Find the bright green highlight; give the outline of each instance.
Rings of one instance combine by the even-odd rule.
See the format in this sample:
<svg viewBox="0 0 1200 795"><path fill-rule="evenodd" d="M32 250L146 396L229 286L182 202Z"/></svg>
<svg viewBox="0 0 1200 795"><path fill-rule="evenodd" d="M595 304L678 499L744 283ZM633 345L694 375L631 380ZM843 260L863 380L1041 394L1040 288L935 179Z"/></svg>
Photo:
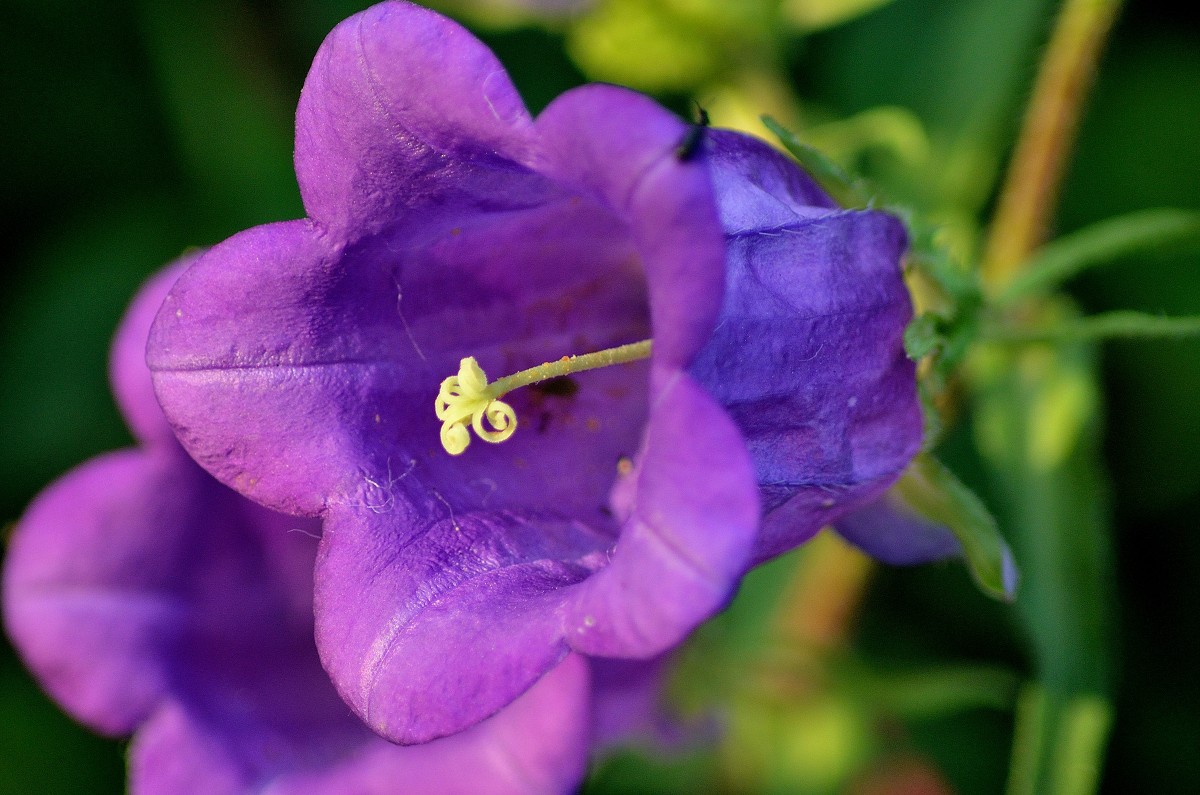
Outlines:
<svg viewBox="0 0 1200 795"><path fill-rule="evenodd" d="M458 374L444 379L434 405L437 418L443 422L440 435L443 447L452 455L459 455L470 445L469 425L482 440L497 444L511 437L518 424L514 409L500 398L513 390L558 377L614 365L628 363L649 358L653 341L648 339L578 356L568 356L527 369L489 383L486 375L473 357L462 358ZM485 419L490 428L483 427Z"/></svg>

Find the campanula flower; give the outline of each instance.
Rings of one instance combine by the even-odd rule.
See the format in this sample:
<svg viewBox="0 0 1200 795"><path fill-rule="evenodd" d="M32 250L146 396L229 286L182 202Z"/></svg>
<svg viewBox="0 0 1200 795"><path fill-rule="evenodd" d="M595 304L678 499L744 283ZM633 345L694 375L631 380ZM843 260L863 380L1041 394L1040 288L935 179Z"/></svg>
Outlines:
<svg viewBox="0 0 1200 795"><path fill-rule="evenodd" d="M507 709L464 733L418 747L399 747L374 735L346 709L321 667L314 644L311 605L316 523L267 511L217 483L192 462L174 440L153 396L143 350L151 319L179 268L158 276L141 292L116 339L112 372L119 403L142 446L89 461L51 486L34 502L16 529L4 574L4 620L15 645L47 691L77 719L105 735L133 735L129 758L130 785L138 793L289 793L554 793L571 791L582 778L590 732L587 663L574 654Z"/></svg>
<svg viewBox="0 0 1200 795"><path fill-rule="evenodd" d="M174 286L154 324L148 354L158 396L182 444L217 479L271 509L324 519L315 572L316 633L322 660L346 702L374 731L402 743L421 742L469 727L512 701L572 653L644 659L661 653L726 604L748 567L805 541L823 525L883 494L918 448L922 431L913 374L900 340L911 310L898 265L907 241L901 223L885 213L841 210L794 164L763 143L736 133L691 126L643 96L614 86L590 85L568 92L532 119L497 59L452 21L406 2L384 2L345 21L323 42L304 86L297 114L295 165L308 218L248 229L207 251Z"/></svg>

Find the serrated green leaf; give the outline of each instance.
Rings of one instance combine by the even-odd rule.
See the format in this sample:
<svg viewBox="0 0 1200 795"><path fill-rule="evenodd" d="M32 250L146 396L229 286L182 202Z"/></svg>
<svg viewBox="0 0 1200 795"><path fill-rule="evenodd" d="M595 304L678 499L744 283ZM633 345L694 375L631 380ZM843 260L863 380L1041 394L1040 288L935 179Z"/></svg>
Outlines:
<svg viewBox="0 0 1200 795"><path fill-rule="evenodd" d="M975 581L987 595L1010 602L1015 596L1018 578L1012 554L1000 533L996 521L980 499L929 453L922 453L915 458L894 488L909 506L922 516L951 530L962 546L967 565Z"/></svg>

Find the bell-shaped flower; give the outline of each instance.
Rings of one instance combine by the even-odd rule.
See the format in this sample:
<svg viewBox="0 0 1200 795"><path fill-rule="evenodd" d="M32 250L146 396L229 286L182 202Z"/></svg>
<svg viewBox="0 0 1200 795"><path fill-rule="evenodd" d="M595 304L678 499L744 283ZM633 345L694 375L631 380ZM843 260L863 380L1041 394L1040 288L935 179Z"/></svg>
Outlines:
<svg viewBox="0 0 1200 795"><path fill-rule="evenodd" d="M346 702L378 733L404 743L426 741L473 725L518 697L572 653L646 659L668 649L728 602L747 568L807 540L823 525L883 494L919 447L922 427L912 369L900 339L912 312L898 264L907 243L901 222L884 213L843 211L788 159L748 136L689 125L645 97L611 85L589 85L566 93L532 119L493 53L456 23L406 2L384 2L339 24L321 46L300 97L294 161L308 218L249 229L208 250L175 285L155 323L148 353L158 395L181 442L217 479L270 508L324 519L315 572L317 640L322 659Z"/></svg>

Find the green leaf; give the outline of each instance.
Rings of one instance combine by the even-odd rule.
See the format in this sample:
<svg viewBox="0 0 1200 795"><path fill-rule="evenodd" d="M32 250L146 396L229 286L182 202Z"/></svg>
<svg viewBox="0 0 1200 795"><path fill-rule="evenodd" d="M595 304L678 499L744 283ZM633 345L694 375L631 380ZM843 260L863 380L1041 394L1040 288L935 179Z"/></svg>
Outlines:
<svg viewBox="0 0 1200 795"><path fill-rule="evenodd" d="M1044 294L1083 271L1143 252L1186 243L1200 243L1200 213L1172 208L1161 208L1140 211L1102 221L1047 244L1027 263L1024 272L1012 282L996 300L1004 305L1032 295Z"/></svg>
<svg viewBox="0 0 1200 795"><path fill-rule="evenodd" d="M764 125L778 138L780 142L813 177L841 205L851 208L861 208L869 206L871 202L870 192L861 180L856 179L830 158L810 145L804 143L793 133L768 114L761 117Z"/></svg>
<svg viewBox="0 0 1200 795"><path fill-rule="evenodd" d="M999 531L996 521L981 500L930 454L922 453L915 458L894 488L909 506L924 518L945 526L952 531L962 547L968 568L977 584L987 595L1010 602L1015 596L1018 576L1011 552Z"/></svg>

